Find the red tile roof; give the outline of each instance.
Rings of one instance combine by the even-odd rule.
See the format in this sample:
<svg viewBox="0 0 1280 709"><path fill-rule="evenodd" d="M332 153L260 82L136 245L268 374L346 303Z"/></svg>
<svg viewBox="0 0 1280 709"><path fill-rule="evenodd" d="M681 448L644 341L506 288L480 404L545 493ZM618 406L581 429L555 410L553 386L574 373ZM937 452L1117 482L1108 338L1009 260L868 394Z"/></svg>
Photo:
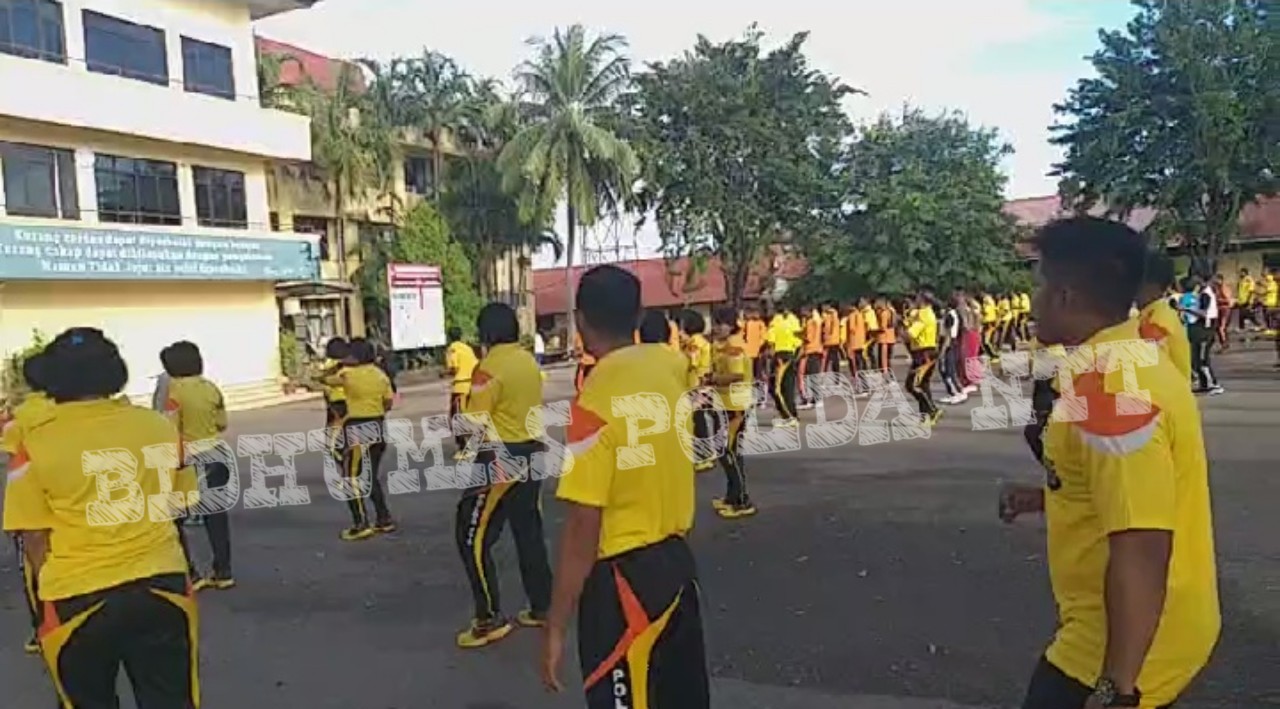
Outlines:
<svg viewBox="0 0 1280 709"><path fill-rule="evenodd" d="M708 260L703 271L691 270L691 262L684 258L669 262L661 257L620 262L613 264L631 271L641 281L642 301L645 308L666 308L726 302L727 298L723 268L717 258ZM808 267L804 259L784 253L776 248L774 254L767 262L763 262L749 275L744 295L747 299L759 298L763 288L768 287L768 276L784 279L796 279L807 273ZM566 302L565 270L559 267L533 270L533 285L537 314L541 316L567 312ZM575 290L582 273L590 266L575 266L571 272Z"/></svg>
<svg viewBox="0 0 1280 709"><path fill-rule="evenodd" d="M299 47L260 36L255 36L256 45L259 52L266 55L275 55L296 60L282 62L281 69L280 83L285 86L296 86L304 83L305 78L309 77L321 90L332 91L335 87L342 66L348 62L321 55ZM361 90L364 86L364 75L357 70L356 74Z"/></svg>

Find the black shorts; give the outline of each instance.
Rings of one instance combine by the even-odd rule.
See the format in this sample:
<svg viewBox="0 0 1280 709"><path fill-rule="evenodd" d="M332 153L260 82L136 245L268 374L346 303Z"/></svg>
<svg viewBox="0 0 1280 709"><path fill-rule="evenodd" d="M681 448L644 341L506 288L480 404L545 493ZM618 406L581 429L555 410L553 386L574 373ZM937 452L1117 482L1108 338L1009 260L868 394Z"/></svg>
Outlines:
<svg viewBox="0 0 1280 709"><path fill-rule="evenodd" d="M139 706L191 709L199 705L198 654L198 625L195 602L191 596L186 575L172 574L142 579L81 596L44 603L40 636L42 649L62 703L72 707L116 707L116 680L123 665Z"/></svg>
<svg viewBox="0 0 1280 709"><path fill-rule="evenodd" d="M648 706L678 709L705 709L710 706L708 677L695 566L691 550L683 539L676 537L597 562L586 580L580 602L578 623L579 649L588 709L615 709L621 706L632 706L638 687L647 690Z"/></svg>
<svg viewBox="0 0 1280 709"><path fill-rule="evenodd" d="M1022 709L1083 709L1093 690L1086 685L1070 677L1051 663L1043 656L1039 661L1032 675ZM1171 709L1172 703L1159 708Z"/></svg>

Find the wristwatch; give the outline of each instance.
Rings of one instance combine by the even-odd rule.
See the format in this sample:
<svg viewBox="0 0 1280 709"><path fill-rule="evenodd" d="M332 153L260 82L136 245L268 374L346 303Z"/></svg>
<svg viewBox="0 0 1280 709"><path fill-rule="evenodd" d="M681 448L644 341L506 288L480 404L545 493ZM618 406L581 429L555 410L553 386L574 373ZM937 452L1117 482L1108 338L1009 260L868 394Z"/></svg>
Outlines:
<svg viewBox="0 0 1280 709"><path fill-rule="evenodd" d="M1092 695L1104 707L1113 708L1135 708L1140 706L1141 694L1135 686L1133 694L1120 694L1114 681L1106 677L1102 677L1096 683Z"/></svg>

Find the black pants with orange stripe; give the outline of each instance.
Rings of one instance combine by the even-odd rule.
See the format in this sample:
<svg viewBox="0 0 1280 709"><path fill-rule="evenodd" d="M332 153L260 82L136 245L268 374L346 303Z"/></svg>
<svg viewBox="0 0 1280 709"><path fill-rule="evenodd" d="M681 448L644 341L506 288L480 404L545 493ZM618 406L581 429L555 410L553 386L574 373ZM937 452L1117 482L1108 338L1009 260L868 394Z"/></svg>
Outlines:
<svg viewBox="0 0 1280 709"><path fill-rule="evenodd" d="M343 454L341 441L342 427L347 414L347 401L331 401L326 399L326 429L329 433L329 451L336 461L341 462Z"/></svg>
<svg viewBox="0 0 1280 709"><path fill-rule="evenodd" d="M905 387L917 402L920 414L927 417L933 415L937 409L931 393L931 383L933 372L936 367L937 351L934 347L911 351L911 367Z"/></svg>
<svg viewBox="0 0 1280 709"><path fill-rule="evenodd" d="M771 392L774 406L779 416L785 419L794 419L796 415L796 406L798 371L797 355L793 352L776 352L774 356L773 377Z"/></svg>
<svg viewBox="0 0 1280 709"><path fill-rule="evenodd" d="M747 492L745 461L740 445L740 441L746 418L748 412L731 410L725 413L724 419L727 429L726 447L718 460L725 471L727 485L725 499L725 503L734 507L743 507L750 503L750 498Z"/></svg>
<svg viewBox="0 0 1280 709"><path fill-rule="evenodd" d="M199 705L198 654L198 618L186 575L170 574L142 579L101 591L44 603L41 647L63 709L118 709L116 682L122 665L130 681L139 709L193 709Z"/></svg>
<svg viewBox="0 0 1280 709"><path fill-rule="evenodd" d="M825 358L824 353L810 353L803 355L798 381L799 397L801 401L807 404L816 403L816 392L812 391L806 380L808 376L819 374L824 370Z"/></svg>
<svg viewBox="0 0 1280 709"><path fill-rule="evenodd" d="M13 539L16 555L23 578L23 584L24 596L32 624L33 633L39 630L41 623L41 605L38 599L38 576L27 560L22 539L19 534L14 534Z"/></svg>
<svg viewBox="0 0 1280 709"><path fill-rule="evenodd" d="M705 709L710 706L708 677L695 564L691 550L683 539L676 537L597 562L585 582L579 605L578 631L579 651L588 709Z"/></svg>
<svg viewBox="0 0 1280 709"><path fill-rule="evenodd" d="M348 418L343 425L345 449L343 460L343 472L352 492L360 491L359 479L367 467L370 475L370 488L365 495L356 494L348 502L354 528L361 529L373 526L375 522L370 520L365 500L369 499L372 503L378 524L390 522L392 518L387 504L379 470L386 447L384 418ZM378 442L359 442L364 439L370 440L374 430L378 432Z"/></svg>
<svg viewBox="0 0 1280 709"><path fill-rule="evenodd" d="M463 412L465 405L467 395L462 393L454 392L450 394L449 407L449 414L450 426L452 430L454 418ZM455 435L454 440L459 450L465 449L467 442L467 436L463 435Z"/></svg>
<svg viewBox="0 0 1280 709"><path fill-rule="evenodd" d="M476 621L484 622L502 618L499 587L492 551L505 526L509 523L513 533L521 578L530 609L536 615L544 617L550 606L552 576L545 539L541 503L541 480L530 479L516 482L496 482L481 488L465 490L457 505L455 527L457 545L474 599ZM541 442L506 443L509 455L527 460L545 448ZM493 451L481 451L474 464L492 464L497 457Z"/></svg>

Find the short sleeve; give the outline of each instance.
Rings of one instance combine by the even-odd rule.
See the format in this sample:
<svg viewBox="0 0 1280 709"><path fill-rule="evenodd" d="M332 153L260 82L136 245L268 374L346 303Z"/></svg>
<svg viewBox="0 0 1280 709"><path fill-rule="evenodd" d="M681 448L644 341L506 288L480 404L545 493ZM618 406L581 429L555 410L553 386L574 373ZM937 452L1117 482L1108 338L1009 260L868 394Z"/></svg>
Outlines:
<svg viewBox="0 0 1280 709"><path fill-rule="evenodd" d="M616 446L613 427L595 413L575 399L570 410L571 418L567 429L566 444L573 458L567 458L557 489L557 497L562 500L592 507L605 507L609 502L612 482L616 469Z"/></svg>
<svg viewBox="0 0 1280 709"><path fill-rule="evenodd" d="M23 531L34 531L50 529L54 526L54 516L24 449L19 449L9 460L6 473L6 485L3 512L3 529L10 532Z"/></svg>
<svg viewBox="0 0 1280 709"><path fill-rule="evenodd" d="M446 349L446 367L450 370L457 370L459 365L457 348L451 346Z"/></svg>
<svg viewBox="0 0 1280 709"><path fill-rule="evenodd" d="M467 414L485 413L491 413L495 407L500 395L501 380L491 375L483 368L477 368L472 372L470 392L465 401L463 412Z"/></svg>
<svg viewBox="0 0 1280 709"><path fill-rule="evenodd" d="M1176 493L1176 469L1171 443L1164 420L1167 415L1154 407L1149 414L1117 416L1113 413L1099 421L1095 414L1088 420L1074 424L1080 433L1091 494L1095 510L1107 535L1134 529L1155 530L1173 530L1175 523Z"/></svg>

